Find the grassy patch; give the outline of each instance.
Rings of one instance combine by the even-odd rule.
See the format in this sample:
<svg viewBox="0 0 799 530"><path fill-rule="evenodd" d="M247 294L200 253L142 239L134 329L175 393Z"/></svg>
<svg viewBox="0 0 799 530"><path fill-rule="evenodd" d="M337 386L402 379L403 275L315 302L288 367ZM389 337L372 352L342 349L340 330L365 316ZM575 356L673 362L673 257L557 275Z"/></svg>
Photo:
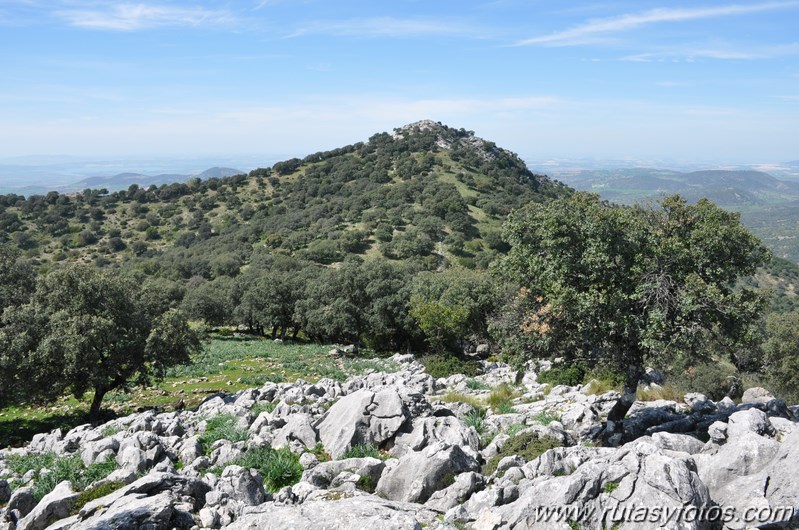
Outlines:
<svg viewBox="0 0 799 530"><path fill-rule="evenodd" d="M536 422L546 426L556 421L560 421L560 417L555 414L547 412L542 412L535 415L532 419Z"/></svg>
<svg viewBox="0 0 799 530"><path fill-rule="evenodd" d="M264 489L269 492L275 493L284 487L296 484L301 478L303 469L299 462L299 457L287 448L275 449L268 447L260 447L248 451L243 455L227 465L237 465L258 470L264 481Z"/></svg>
<svg viewBox="0 0 799 530"><path fill-rule="evenodd" d="M518 423L508 426L505 432L508 436L513 437L528 427L527 425Z"/></svg>
<svg viewBox="0 0 799 530"><path fill-rule="evenodd" d="M251 409L251 413L257 418L262 412L267 412L272 413L277 406L278 402L259 402L254 405Z"/></svg>
<svg viewBox="0 0 799 530"><path fill-rule="evenodd" d="M482 471L484 475L490 475L494 473L500 461L505 457L515 455L521 456L528 462L536 458L548 450L562 445L558 440L548 437L541 437L535 432L526 432L515 436L507 440L498 454L488 460L484 466Z"/></svg>
<svg viewBox="0 0 799 530"><path fill-rule="evenodd" d="M369 457L384 460L387 458L379 449L372 444L358 444L351 448L342 455L342 459L355 458L364 458Z"/></svg>
<svg viewBox="0 0 799 530"><path fill-rule="evenodd" d="M473 427L478 434L481 435L485 432L485 410L481 408L476 408L475 410L466 414L462 419L465 424L470 427Z"/></svg>
<svg viewBox="0 0 799 530"><path fill-rule="evenodd" d="M668 383L661 387L651 387L645 388L640 386L637 391L637 399L641 401L645 401L668 400L680 402L684 400L684 393L675 385L671 383Z"/></svg>
<svg viewBox="0 0 799 530"><path fill-rule="evenodd" d="M472 378L466 381L466 386L471 390L486 390L490 389L489 385L481 381Z"/></svg>
<svg viewBox="0 0 799 530"><path fill-rule="evenodd" d="M260 386L269 381L293 382L300 378L313 383L324 377L340 381L354 375L360 375L369 370L395 371L399 368L397 364L379 357L367 357L370 352L363 352L360 357L333 360L326 354L333 346L308 343L292 342L276 343L270 340L252 337L217 337L205 344L203 351L194 358L192 364L174 367L168 370L166 379L154 386L132 388L130 392L114 391L107 395L103 405L118 415L127 415L139 408L161 407L168 411L182 397L188 409L195 407L208 395L221 391L232 393L243 389ZM44 407L37 405L7 407L0 410L0 447L24 445L36 434L59 428L65 431L87 422L88 403L66 395L52 406ZM93 397L88 393L86 399Z"/></svg>
<svg viewBox="0 0 799 530"><path fill-rule="evenodd" d="M500 385L492 390L487 399L488 404L497 414L506 414L515 412L512 402L519 394L513 386L505 383Z"/></svg>
<svg viewBox="0 0 799 530"><path fill-rule="evenodd" d="M619 486L619 482L609 482L603 487L603 492L609 494L616 490Z"/></svg>
<svg viewBox="0 0 799 530"><path fill-rule="evenodd" d="M33 497L38 501L53 490L61 482L67 480L71 483L74 490L79 491L84 490L90 483L103 479L119 467L113 459L103 463L92 464L87 467L83 463L79 455L65 456L59 456L51 453L36 453L28 455L12 455L7 458L6 464L15 474L22 475L33 469L34 473ZM40 473L44 469L48 469L48 473Z"/></svg>
<svg viewBox="0 0 799 530"><path fill-rule="evenodd" d="M485 404L480 398L470 395L452 391L449 391L439 398L446 403L454 403L456 402L468 404L477 409L485 409Z"/></svg>
<svg viewBox="0 0 799 530"><path fill-rule="evenodd" d="M220 414L207 420L206 428L204 433L200 435L199 440L203 447L204 451L208 452L213 444L219 440L227 440L233 442L243 441L247 439L248 435L247 431L236 427L238 420L235 416L228 414Z"/></svg>
<svg viewBox="0 0 799 530"><path fill-rule="evenodd" d="M87 503L110 494L126 485L121 482L113 481L111 482L107 482L95 487L89 488L80 493L76 500L74 505L69 515L76 515Z"/></svg>

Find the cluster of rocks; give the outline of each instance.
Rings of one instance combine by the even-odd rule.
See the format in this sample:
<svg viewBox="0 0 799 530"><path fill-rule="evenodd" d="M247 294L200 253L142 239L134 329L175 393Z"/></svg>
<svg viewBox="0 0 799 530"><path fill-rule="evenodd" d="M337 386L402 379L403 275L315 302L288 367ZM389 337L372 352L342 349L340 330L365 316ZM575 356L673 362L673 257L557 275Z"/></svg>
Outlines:
<svg viewBox="0 0 799 530"><path fill-rule="evenodd" d="M95 427L84 425L68 431L37 435L25 448L0 450L0 529L9 530L228 528L232 529L325 528L416 529L420 528L529 529L613 528L634 529L796 528L799 523L799 480L794 470L799 460L799 435L795 411L759 388L748 391L740 405L726 398L716 403L699 394L689 394L684 401L637 402L627 423L634 439L615 447L596 447L603 419L619 395L613 392L590 396L585 388L538 384L535 370L519 373L500 363L485 363L485 374L472 379L460 375L434 380L411 355L395 355L390 361L400 369L394 373L375 372L340 383L330 380L276 384L206 399L196 411L136 414ZM119 468L87 489L98 491L105 484L122 485L109 493L84 503L66 480L36 503L31 486L37 475L15 476L7 462L10 456L51 452L62 457L79 456L85 465L115 460ZM287 448L298 456L303 470L300 481L277 491L267 492L260 472L233 464L246 452L258 447ZM478 433L473 405L441 398L444 391L477 398L504 382L518 388L512 411L488 412ZM212 417L229 415L247 435L244 441L219 440L204 448L200 440ZM532 434L556 442L555 447L529 460L503 451L514 437ZM763 519L756 524L718 515L754 507ZM380 457L347 458L354 448L378 448ZM641 508L660 508L664 517L639 516ZM771 509L797 507L796 516ZM331 459L320 461L320 447ZM552 515L553 508L568 516Z"/></svg>

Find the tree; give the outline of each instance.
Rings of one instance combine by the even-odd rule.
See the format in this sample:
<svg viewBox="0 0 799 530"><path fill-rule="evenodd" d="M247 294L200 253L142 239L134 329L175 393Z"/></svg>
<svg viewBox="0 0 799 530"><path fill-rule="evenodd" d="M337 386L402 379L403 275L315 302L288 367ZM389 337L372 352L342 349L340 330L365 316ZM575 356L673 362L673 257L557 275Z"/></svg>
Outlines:
<svg viewBox="0 0 799 530"><path fill-rule="evenodd" d="M606 436L623 432L623 419L635 400L637 386L647 362L656 357L694 362L708 359L711 350L730 349L750 339L764 305L764 297L748 289L734 289L739 277L753 274L770 253L740 225L739 215L722 210L705 199L691 206L677 195L663 199L659 208L615 207L602 203L596 194L581 193L544 204L532 204L508 217L504 234L512 249L498 265L498 270L521 287L516 302L525 308L516 329L527 337L525 355L556 355L591 363L605 363L625 375L624 392L609 414Z"/></svg>
<svg viewBox="0 0 799 530"><path fill-rule="evenodd" d="M359 257L346 260L338 269L330 269L315 277L308 280L305 295L297 304L297 312L305 328L313 336L352 341L357 351L360 347L362 339L367 338L376 346L397 346L411 337L413 322L408 318L407 307L408 296L405 277L401 269L383 260L371 260L364 263Z"/></svg>
<svg viewBox="0 0 799 530"><path fill-rule="evenodd" d="M20 258L19 252L6 245L0 245L0 314L5 307L21 305L27 301L35 288L35 273L29 262Z"/></svg>
<svg viewBox="0 0 799 530"><path fill-rule="evenodd" d="M482 340L488 338L487 321L488 317L495 309L500 290L491 277L484 273L455 268L440 273L422 272L414 278L410 303L410 313L424 333L430 346L438 353L446 351L462 352L464 343L471 338Z"/></svg>
<svg viewBox="0 0 799 530"><path fill-rule="evenodd" d="M24 398L38 400L53 400L68 391L80 399L89 390L94 392L90 410L90 420L97 420L104 395L129 383L144 384L163 377L168 367L190 361L191 355L199 350L200 341L181 312L173 309L165 310L160 294L147 292L133 279L117 274L102 273L87 267L68 267L40 277L35 293L27 304L9 309L3 314L3 327L0 331L0 347L13 380L15 395L4 394L5 399Z"/></svg>
<svg viewBox="0 0 799 530"><path fill-rule="evenodd" d="M788 397L795 397L799 386L799 313L792 312L783 314L773 313L766 318L766 339L763 345L763 367L766 375L777 387L782 392L789 392L794 395Z"/></svg>

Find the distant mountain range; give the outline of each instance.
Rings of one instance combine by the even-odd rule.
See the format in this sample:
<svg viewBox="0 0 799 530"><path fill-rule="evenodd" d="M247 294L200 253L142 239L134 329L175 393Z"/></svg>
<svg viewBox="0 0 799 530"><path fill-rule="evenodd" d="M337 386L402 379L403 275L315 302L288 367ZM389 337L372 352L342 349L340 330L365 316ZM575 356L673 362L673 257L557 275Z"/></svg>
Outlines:
<svg viewBox="0 0 799 530"><path fill-rule="evenodd" d="M631 169L585 170L557 174L558 179L577 189L592 191L613 202L629 204L655 201L664 195L679 194L691 201L707 198L724 208L741 213L743 223L780 257L799 263L799 182L792 180L789 172L780 172L781 179L763 171L747 170L711 170L684 172L669 170L644 168ZM779 165L779 169L783 170L792 164L799 170L799 161Z"/></svg>
<svg viewBox="0 0 799 530"><path fill-rule="evenodd" d="M15 187L9 187L4 190L6 193L11 192L26 196L40 194L45 194L50 191L56 191L60 193L67 193L81 191L88 188L95 189L106 189L110 192L126 189L135 184L145 188L154 185L158 186L178 182L184 182L193 178L198 178L203 180L211 178L221 178L244 173L240 170L226 167L213 167L199 173L192 174L170 173L151 175L127 172L111 176L104 176L88 177L73 183L69 184L48 187L39 185Z"/></svg>
<svg viewBox="0 0 799 530"><path fill-rule="evenodd" d="M679 193L690 200L696 200L705 197L720 205L734 208L782 204L799 200L799 182L780 180L768 173L751 170L711 170L687 172L647 168L632 168L630 169L591 170L559 175L560 180L578 189L593 191L614 202L633 203L657 198L664 195Z"/></svg>

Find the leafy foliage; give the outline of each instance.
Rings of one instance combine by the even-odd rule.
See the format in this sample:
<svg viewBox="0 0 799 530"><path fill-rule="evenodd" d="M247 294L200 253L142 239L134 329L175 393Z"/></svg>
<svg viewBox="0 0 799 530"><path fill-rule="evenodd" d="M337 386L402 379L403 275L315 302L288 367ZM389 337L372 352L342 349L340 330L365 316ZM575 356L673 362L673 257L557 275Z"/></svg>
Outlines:
<svg viewBox="0 0 799 530"><path fill-rule="evenodd" d="M75 266L58 270L39 278L36 290L27 304L10 308L3 314L0 341L4 366L11 367L2 375L12 379L2 386L8 393L0 397L10 400L26 397L52 400L69 391L79 398L89 390L95 391L90 416L96 417L105 394L130 382L147 383L153 378L162 378L169 366L189 361L192 354L200 349L200 341L180 312L167 308L160 294L144 289L132 278Z"/></svg>
<svg viewBox="0 0 799 530"><path fill-rule="evenodd" d="M735 289L739 277L753 274L759 264L768 258L768 251L740 225L738 215L726 212L703 200L692 206L677 196L665 198L657 209L614 207L602 203L596 195L581 193L543 205L532 205L512 214L505 225L505 235L513 248L499 266L499 271L522 287L517 296L516 326L523 336L524 356L559 355L592 363L601 362L626 374L623 396L608 416L611 422L620 422L631 405L646 361L654 358L698 361L709 356L711 349L731 349L754 339L757 321L764 306L764 298L750 289Z"/></svg>
<svg viewBox="0 0 799 530"><path fill-rule="evenodd" d="M264 483L264 489L269 492L275 493L284 487L296 484L301 478L303 469L299 462L299 456L293 453L288 448L276 449L269 447L260 447L250 449L243 455L227 465L238 465L243 467L256 469L262 476Z"/></svg>
<svg viewBox="0 0 799 530"><path fill-rule="evenodd" d="M482 473L486 475L492 475L496 470L497 466L502 459L507 456L517 455L525 459L525 461L530 462L548 450L562 445L558 440L548 437L540 437L535 431L528 431L514 436L507 440L498 454L490 458L483 467Z"/></svg>

